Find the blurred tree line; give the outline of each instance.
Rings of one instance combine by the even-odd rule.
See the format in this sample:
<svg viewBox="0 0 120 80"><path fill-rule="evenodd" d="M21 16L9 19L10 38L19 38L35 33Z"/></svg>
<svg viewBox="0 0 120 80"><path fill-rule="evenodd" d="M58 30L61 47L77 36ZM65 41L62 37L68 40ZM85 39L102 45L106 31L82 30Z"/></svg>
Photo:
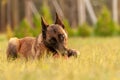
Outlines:
<svg viewBox="0 0 120 80"><path fill-rule="evenodd" d="M28 23L26 24L29 25L33 29L36 23L38 27L40 25L39 23L39 19L37 19L41 16L44 16L49 22L50 23L55 22L51 20L55 20L55 12L57 11L62 19L65 19L65 24L67 24L69 28L70 26L74 28L85 25L86 26L85 22L86 23L94 26L91 19L91 14L88 13L90 5L89 7L88 5L88 11L86 8L85 3L82 2L85 1L90 1L91 5L91 9L92 7L95 13L95 16L98 18L101 13L103 6L106 6L107 8L110 12L110 16L112 16L113 10L112 6L113 0L0 0L0 32L3 32L7 30L7 27L9 27L14 30L16 27L21 26L21 22L22 23L24 24L27 20ZM118 19L120 19L120 11L119 13L120 6L118 5ZM71 33L72 35L72 30L68 29ZM46 9L46 5L48 7L49 9ZM120 1L118 0L118 4L120 3ZM37 18L34 17L36 16ZM88 31L90 31L89 29ZM34 30L33 32L35 32ZM74 30L73 32L75 32Z"/></svg>

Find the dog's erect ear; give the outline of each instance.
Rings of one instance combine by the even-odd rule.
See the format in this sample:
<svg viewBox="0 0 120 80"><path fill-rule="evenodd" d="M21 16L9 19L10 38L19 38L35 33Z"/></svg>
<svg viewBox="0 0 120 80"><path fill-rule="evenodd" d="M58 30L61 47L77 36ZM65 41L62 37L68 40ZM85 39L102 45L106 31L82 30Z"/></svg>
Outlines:
<svg viewBox="0 0 120 80"><path fill-rule="evenodd" d="M48 26L48 24L43 17L41 17L41 21L42 29L49 27Z"/></svg>
<svg viewBox="0 0 120 80"><path fill-rule="evenodd" d="M43 17L41 17L41 21L42 29L42 35L45 40L46 37L46 33L48 25L49 26Z"/></svg>
<svg viewBox="0 0 120 80"><path fill-rule="evenodd" d="M63 29L65 28L63 23L59 17L56 11L56 19L55 24L61 25Z"/></svg>

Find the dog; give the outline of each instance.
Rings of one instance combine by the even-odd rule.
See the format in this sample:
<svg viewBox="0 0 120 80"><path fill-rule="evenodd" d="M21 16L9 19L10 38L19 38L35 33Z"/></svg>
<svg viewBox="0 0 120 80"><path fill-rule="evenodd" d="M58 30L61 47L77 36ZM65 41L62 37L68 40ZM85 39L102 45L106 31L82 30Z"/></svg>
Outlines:
<svg viewBox="0 0 120 80"><path fill-rule="evenodd" d="M8 43L7 54L7 59L12 58L17 58L18 56L22 57L21 56L25 58L26 59L32 58L34 59L39 58L46 54L46 55L51 54L54 56L58 55L70 57L73 56L77 57L79 53L79 52L73 49L68 49L67 46L67 42L68 36L66 32L65 27L63 23L59 17L57 13L56 14L56 20L54 24L49 25L42 16L41 18L42 32L38 37L34 38L35 37L25 37L20 39L16 38L11 38Z"/></svg>

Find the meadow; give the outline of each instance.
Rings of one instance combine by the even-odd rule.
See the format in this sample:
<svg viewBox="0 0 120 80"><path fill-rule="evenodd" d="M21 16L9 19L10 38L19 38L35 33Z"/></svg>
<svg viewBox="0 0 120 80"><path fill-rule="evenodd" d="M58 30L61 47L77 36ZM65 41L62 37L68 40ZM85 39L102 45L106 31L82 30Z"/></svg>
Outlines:
<svg viewBox="0 0 120 80"><path fill-rule="evenodd" d="M24 59L17 59L13 61L7 61L6 56L6 52L7 44L8 40L6 39L5 35L0 35L0 80L120 80L120 37L108 37L104 38L96 37L81 38L79 37L69 38L68 43L68 47L76 49L80 51L80 56L77 57L79 58L74 58L72 57L68 59L60 58L54 59L56 58L48 57L46 59L46 57L39 60L33 60L35 61L30 60L26 62Z"/></svg>

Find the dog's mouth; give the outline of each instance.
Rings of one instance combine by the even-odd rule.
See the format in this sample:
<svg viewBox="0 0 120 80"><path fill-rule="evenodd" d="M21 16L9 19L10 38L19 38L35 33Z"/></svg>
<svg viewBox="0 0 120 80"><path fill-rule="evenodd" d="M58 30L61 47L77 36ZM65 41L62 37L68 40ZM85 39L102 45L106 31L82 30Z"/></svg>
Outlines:
<svg viewBox="0 0 120 80"><path fill-rule="evenodd" d="M57 53L63 55L63 56L67 54L67 50L60 50L56 49Z"/></svg>
<svg viewBox="0 0 120 80"><path fill-rule="evenodd" d="M58 46L52 45L46 42L44 42L46 47L52 52L54 53L52 54L56 54L57 52L57 54L66 55L67 53L67 48L65 46L61 45Z"/></svg>
<svg viewBox="0 0 120 80"><path fill-rule="evenodd" d="M57 52L59 54L65 56L63 55L67 55L68 51L66 47L67 46L61 45L59 47L55 49Z"/></svg>

